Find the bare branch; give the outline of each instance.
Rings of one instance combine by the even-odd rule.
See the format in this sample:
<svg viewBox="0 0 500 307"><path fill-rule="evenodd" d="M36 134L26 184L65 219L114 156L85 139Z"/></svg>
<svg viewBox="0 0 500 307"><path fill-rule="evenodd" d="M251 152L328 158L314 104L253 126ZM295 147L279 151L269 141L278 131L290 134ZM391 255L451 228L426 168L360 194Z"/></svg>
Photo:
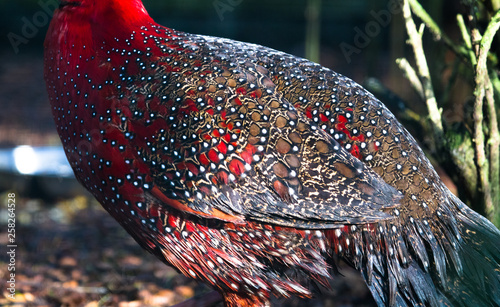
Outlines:
<svg viewBox="0 0 500 307"><path fill-rule="evenodd" d="M474 52L472 48L472 41L469 33L465 25L465 23L462 15L458 13L457 18L457 22L459 26L462 36L463 39L467 49L467 53L469 57L469 59L473 66L474 67L477 63L476 57Z"/></svg>
<svg viewBox="0 0 500 307"><path fill-rule="evenodd" d="M422 44L422 38L421 33L418 32L412 16L409 2L414 0L403 0L403 14L409 38L409 43L412 47L414 52L418 74L420 78L429 115L435 135L440 142L443 140L443 129L441 116L441 112L438 108L431 80L430 74Z"/></svg>
<svg viewBox="0 0 500 307"><path fill-rule="evenodd" d="M488 74L487 60L489 51L494 37L500 26L500 11L498 11L491 20L485 32L481 38L479 46L475 75L476 87L474 91L475 99L474 111L473 115L474 121L474 133L476 152L476 156L481 186L485 197L485 210L488 218L493 219L496 206L493 199L492 192L496 192L496 187L492 189L492 185L496 182L490 182L490 176L492 170L497 176L494 180L498 180L498 145L500 141L498 133L498 125L494 105L493 90L493 86ZM488 106L489 113L490 128L496 131L490 130L490 137L489 141L490 145L496 144L497 148L491 148L490 154L494 154L496 156L490 156L490 163L486 154L485 143L485 138L483 124L483 108L485 96ZM474 38L475 32L472 32Z"/></svg>
<svg viewBox="0 0 500 307"><path fill-rule="evenodd" d="M425 100L425 96L423 87L417 74L413 68L409 63L406 58L399 58L395 60L397 61L396 62L399 67L403 72L405 77L409 80L410 83L413 88L421 98L423 100Z"/></svg>
<svg viewBox="0 0 500 307"><path fill-rule="evenodd" d="M458 46L443 32L441 30L431 17L423 8L417 0L408 0L411 9L415 15L417 15L428 28L433 35L435 40L442 41L455 53L465 59L469 59L467 51L462 46Z"/></svg>

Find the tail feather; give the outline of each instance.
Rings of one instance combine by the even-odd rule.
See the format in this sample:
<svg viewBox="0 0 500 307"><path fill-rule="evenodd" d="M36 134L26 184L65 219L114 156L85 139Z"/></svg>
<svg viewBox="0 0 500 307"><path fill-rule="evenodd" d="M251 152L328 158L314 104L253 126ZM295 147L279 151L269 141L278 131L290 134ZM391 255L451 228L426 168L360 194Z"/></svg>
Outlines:
<svg viewBox="0 0 500 307"><path fill-rule="evenodd" d="M455 296L460 298L457 303L464 302L463 306L472 306L472 301L483 306L500 306L500 231L495 228L490 222L461 203L460 201L455 199L455 203L459 210L457 216L457 221L460 226L460 235L461 239L458 247L459 253L462 261L461 274L450 277L451 281L451 285L447 290Z"/></svg>
<svg viewBox="0 0 500 307"><path fill-rule="evenodd" d="M363 253L350 253L347 249L343 257L361 272L376 301L379 306L500 306L500 232L488 221L470 209L451 194L447 200L434 215L421 219L411 218L407 221L401 220L397 225L389 221L381 222L374 227L366 227L350 233L346 236L363 240L352 240L352 242L363 242L351 250L361 249ZM400 228L400 232L393 231Z"/></svg>

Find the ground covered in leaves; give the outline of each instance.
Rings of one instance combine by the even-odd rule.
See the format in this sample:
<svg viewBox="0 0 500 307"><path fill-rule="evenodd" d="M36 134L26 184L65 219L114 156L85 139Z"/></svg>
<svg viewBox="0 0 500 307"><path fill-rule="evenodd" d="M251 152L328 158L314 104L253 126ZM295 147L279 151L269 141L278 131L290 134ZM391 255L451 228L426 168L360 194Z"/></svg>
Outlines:
<svg viewBox="0 0 500 307"><path fill-rule="evenodd" d="M207 287L181 275L146 252L96 203L85 197L77 197L70 200L58 201L50 204L36 199L26 199L16 196L16 253L15 257L16 289L15 299L9 298L6 283L2 283L0 306L118 306L122 307L143 306L171 306L194 296L211 291ZM323 290L318 299L313 300L289 299L275 299L273 306L374 306L373 301L360 276L355 272L346 267L341 269L344 277L339 276L332 281L333 290ZM5 250L7 246L6 202L7 194L0 195L2 201L0 243ZM8 265L9 257L4 251L0 258L0 278L6 282L9 278Z"/></svg>

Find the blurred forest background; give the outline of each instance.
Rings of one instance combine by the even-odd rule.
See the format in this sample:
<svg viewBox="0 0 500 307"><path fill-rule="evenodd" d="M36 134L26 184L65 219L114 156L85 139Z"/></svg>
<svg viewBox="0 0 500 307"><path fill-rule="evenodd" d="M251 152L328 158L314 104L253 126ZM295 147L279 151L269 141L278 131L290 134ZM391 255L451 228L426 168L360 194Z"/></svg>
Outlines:
<svg viewBox="0 0 500 307"><path fill-rule="evenodd" d="M177 274L141 250L115 222L69 177L39 177L9 173L8 150L20 145L43 146L60 145L51 115L43 78L43 41L50 18L48 12L56 4L55 0L17 0L0 2L0 154L0 208L0 245L6 246L6 193L16 193L17 275L17 303L35 306L87 306L108 305L135 306L150 305L167 306L207 289ZM368 87L402 120L426 151L435 154L436 150L427 131L418 124L427 116L426 106L403 75L395 60L401 57L413 58L410 47L406 46L407 35L402 14L391 10L394 0L298 0L143 0L147 10L158 23L182 31L223 37L260 44L314 60ZM449 126L465 130L472 111L465 106L473 99L472 76L457 65L457 56L440 42L435 42L428 31L424 36L424 47L433 78L438 104L446 110L442 116ZM334 290L326 293L325 298L309 304L316 306L370 306L374 303L359 277L346 269L344 278L334 281ZM421 4L441 28L453 40L460 42L461 36L455 15L468 13L459 0L422 0ZM453 192L463 191L452 182L460 178L451 176L434 160L440 174ZM0 279L7 279L6 263L8 259L3 252L0 258ZM283 306L301 306L304 302L297 300L280 301ZM14 304L6 298L6 291L2 285L0 304ZM498 40L493 45L498 52Z"/></svg>

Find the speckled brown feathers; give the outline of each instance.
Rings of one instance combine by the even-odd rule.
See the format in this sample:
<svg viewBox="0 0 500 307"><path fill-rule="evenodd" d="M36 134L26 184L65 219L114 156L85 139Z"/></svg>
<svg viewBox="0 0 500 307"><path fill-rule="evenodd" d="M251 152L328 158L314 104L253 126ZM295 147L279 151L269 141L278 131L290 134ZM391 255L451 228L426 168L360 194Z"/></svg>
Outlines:
<svg viewBox="0 0 500 307"><path fill-rule="evenodd" d="M310 296L309 282L313 281L325 285L331 276L333 259L340 257L361 271L379 305L411 306L416 305L494 305L500 302L499 233L491 224L466 207L446 189L415 141L380 101L351 80L317 64L261 46L176 31L154 24L138 0L114 1L71 0L55 13L46 39L45 76L54 116L68 158L79 180L143 247L188 276L204 281L225 295L226 305L267 306L271 294Z"/></svg>

